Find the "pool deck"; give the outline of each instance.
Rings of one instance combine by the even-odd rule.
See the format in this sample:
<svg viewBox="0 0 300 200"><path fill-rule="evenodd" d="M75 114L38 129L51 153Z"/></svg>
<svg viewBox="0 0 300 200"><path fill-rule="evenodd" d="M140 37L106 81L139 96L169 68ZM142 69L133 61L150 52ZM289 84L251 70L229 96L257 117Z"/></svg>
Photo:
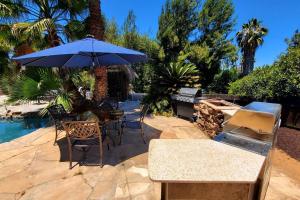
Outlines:
<svg viewBox="0 0 300 200"><path fill-rule="evenodd" d="M30 200L53 199L70 199L74 200L91 199L160 199L160 184L152 182L148 177L147 162L149 141L154 138L183 138L190 139L197 138L208 139L197 127L187 121L173 117L168 118L160 116L147 116L145 119L145 132L147 144L143 144L138 132L131 130L125 130L123 144L115 147L111 147L109 151L105 147L104 156L104 167L93 166L77 165L70 171L68 167L67 148L64 131L60 135L60 139L57 145L53 146L54 134L54 127L40 129L30 134L7 143L0 144L0 199L10 200L11 199L26 199ZM267 194L266 200L291 199L300 199L300 181L289 175L281 168L275 165L272 169L272 174L269 188ZM98 152L92 150L87 156L86 162L94 162L97 158ZM127 111L133 118L137 117L135 108L137 104L132 104ZM74 160L80 160L81 156L80 152L74 151L75 156ZM283 152L279 150L275 150L275 157ZM299 161L294 160L295 167L300 166Z"/></svg>
<svg viewBox="0 0 300 200"><path fill-rule="evenodd" d="M38 112L44 108L48 105L48 102L41 101L40 103L35 102L31 102L20 104L13 104L15 105L9 104L5 106L5 103L8 98L6 95L1 95L0 98L0 118L3 117L7 117L12 116L10 115L14 113L18 113L24 114L34 112ZM10 110L10 112L7 116L7 111ZM18 115L15 116L19 116L19 114Z"/></svg>

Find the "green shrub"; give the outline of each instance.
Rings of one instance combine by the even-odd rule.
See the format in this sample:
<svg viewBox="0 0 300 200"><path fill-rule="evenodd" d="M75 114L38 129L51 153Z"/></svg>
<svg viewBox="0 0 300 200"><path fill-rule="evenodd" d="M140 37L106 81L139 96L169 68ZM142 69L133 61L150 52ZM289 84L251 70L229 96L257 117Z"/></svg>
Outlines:
<svg viewBox="0 0 300 200"><path fill-rule="evenodd" d="M282 55L277 62L276 62L271 66L267 66L259 68L255 70L250 74L230 84L229 94L241 96L251 97L260 100L275 100L279 101L291 97L300 97L300 48L290 48L287 53Z"/></svg>
<svg viewBox="0 0 300 200"><path fill-rule="evenodd" d="M223 70L219 73L215 75L213 82L208 86L208 88L210 92L227 94L228 93L229 83L230 83L238 79L239 74L235 68L230 68L232 69L227 69Z"/></svg>

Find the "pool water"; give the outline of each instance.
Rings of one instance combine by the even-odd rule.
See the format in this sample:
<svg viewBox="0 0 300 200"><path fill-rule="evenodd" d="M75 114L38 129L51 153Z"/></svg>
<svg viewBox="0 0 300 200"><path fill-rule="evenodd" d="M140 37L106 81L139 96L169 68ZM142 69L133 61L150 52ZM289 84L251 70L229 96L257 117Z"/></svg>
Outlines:
<svg viewBox="0 0 300 200"><path fill-rule="evenodd" d="M49 119L47 118L41 118L35 117L37 118L26 118L18 120L0 120L0 143L7 142L30 133L38 129L38 128L45 127L49 125Z"/></svg>

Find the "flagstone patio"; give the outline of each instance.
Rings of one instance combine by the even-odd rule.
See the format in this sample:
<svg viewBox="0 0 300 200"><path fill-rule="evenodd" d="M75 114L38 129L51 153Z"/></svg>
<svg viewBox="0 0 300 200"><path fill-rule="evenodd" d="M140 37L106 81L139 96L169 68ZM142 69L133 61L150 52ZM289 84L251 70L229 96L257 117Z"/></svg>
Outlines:
<svg viewBox="0 0 300 200"><path fill-rule="evenodd" d="M142 141L138 132L130 130L125 130L123 145L113 147L110 143L110 151L105 148L104 155L104 167L80 165L75 165L73 169L69 170L68 166L67 147L63 132L57 145L53 146L54 134L54 127L40 129L30 134L7 143L0 144L0 199L26 199L30 200L53 199L126 199L160 199L160 183L154 183L148 178L147 161L147 154L149 142L152 138L196 138L208 139L197 127L187 121L173 117L169 118L160 116L148 116L145 120L145 134L148 142L145 146ZM269 189L267 193L267 200L284 199L300 199L300 181L294 177L287 175L283 168L278 167L274 165ZM92 150L87 156L87 163L92 162L97 160L98 152ZM136 117L135 110L136 104L131 104L127 110L127 114L131 114L131 117ZM82 155L77 151L74 160L79 161ZM285 153L276 149L275 156ZM299 162L295 160L295 166L299 165ZM290 162L292 158L287 158Z"/></svg>

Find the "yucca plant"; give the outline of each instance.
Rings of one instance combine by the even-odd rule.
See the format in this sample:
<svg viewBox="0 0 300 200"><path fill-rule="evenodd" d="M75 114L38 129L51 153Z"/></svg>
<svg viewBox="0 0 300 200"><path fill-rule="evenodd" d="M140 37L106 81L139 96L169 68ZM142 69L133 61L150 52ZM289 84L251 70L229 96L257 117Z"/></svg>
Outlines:
<svg viewBox="0 0 300 200"><path fill-rule="evenodd" d="M200 87L199 82L199 74L196 66L187 60L188 54L182 54L180 55L179 55L176 62L172 62L165 66L161 73L158 80L159 80L159 84L163 87L167 88L167 93L169 94L173 94L177 92L181 87L192 87L192 88L196 87Z"/></svg>
<svg viewBox="0 0 300 200"><path fill-rule="evenodd" d="M179 56L176 62L172 62L165 66L162 70L159 77L154 81L149 92L149 94L145 100L148 104L149 103L152 111L160 114L165 113L172 113L171 104L171 95L177 93L181 87L185 87L200 88L198 72L197 68L194 64L190 63L187 59L188 55L187 54Z"/></svg>
<svg viewBox="0 0 300 200"><path fill-rule="evenodd" d="M179 62L173 63L175 62L171 62L165 69L160 77L160 82L162 86L167 87L169 93L176 93L179 88L184 87L199 87L199 77L197 74L197 70L196 66L190 63Z"/></svg>

